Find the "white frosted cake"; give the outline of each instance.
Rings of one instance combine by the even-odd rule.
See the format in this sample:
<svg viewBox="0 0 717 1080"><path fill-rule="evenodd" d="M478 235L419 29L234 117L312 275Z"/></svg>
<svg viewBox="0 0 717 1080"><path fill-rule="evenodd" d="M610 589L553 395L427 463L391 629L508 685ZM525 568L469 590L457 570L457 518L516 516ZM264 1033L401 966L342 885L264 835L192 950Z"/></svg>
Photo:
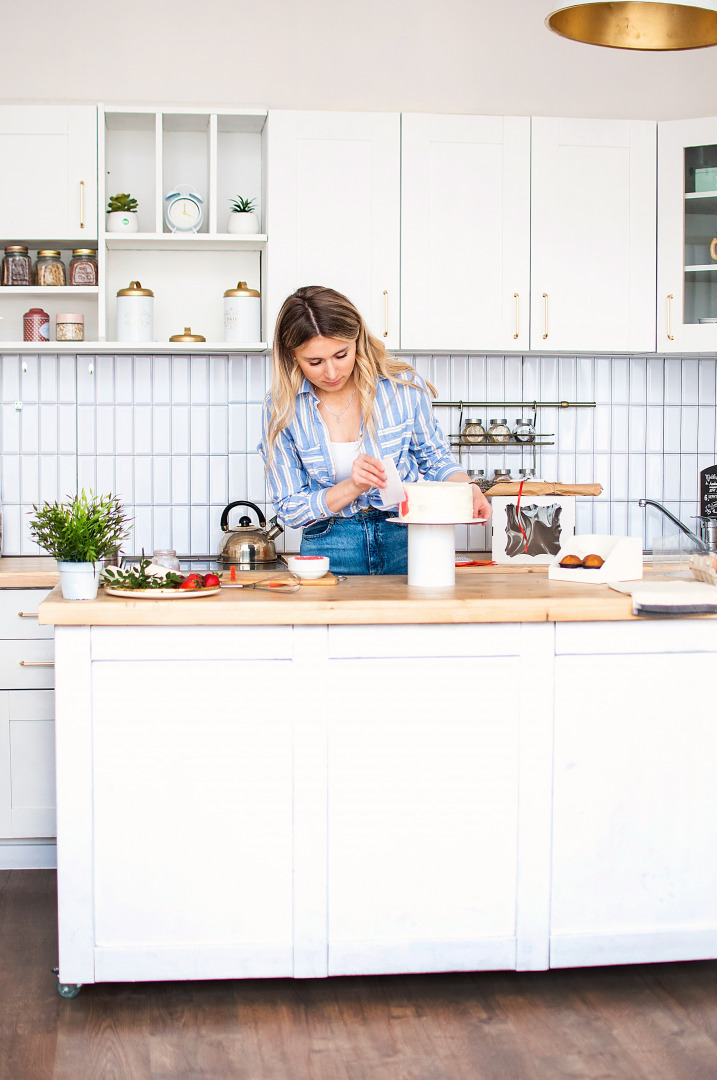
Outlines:
<svg viewBox="0 0 717 1080"><path fill-rule="evenodd" d="M472 484L465 482L456 482L418 481L404 484L406 499L399 506L400 517L411 523L440 524L448 524L466 522L473 519L473 499Z"/></svg>

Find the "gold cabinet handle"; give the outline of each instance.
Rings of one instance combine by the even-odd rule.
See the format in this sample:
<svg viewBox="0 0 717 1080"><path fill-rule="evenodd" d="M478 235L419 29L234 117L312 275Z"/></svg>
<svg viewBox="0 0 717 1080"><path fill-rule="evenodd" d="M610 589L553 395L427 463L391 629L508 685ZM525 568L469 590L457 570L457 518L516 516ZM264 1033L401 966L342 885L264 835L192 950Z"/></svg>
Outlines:
<svg viewBox="0 0 717 1080"><path fill-rule="evenodd" d="M515 331L512 338L517 339L519 336L519 295L517 292L513 294L515 301Z"/></svg>
<svg viewBox="0 0 717 1080"><path fill-rule="evenodd" d="M37 619L39 616L39 612L26 612L18 611L18 617L23 618L33 618Z"/></svg>
<svg viewBox="0 0 717 1080"><path fill-rule="evenodd" d="M388 301L388 291L384 289L383 293L384 299L384 332L383 336L387 337L389 333L389 324Z"/></svg>
<svg viewBox="0 0 717 1080"><path fill-rule="evenodd" d="M674 334L671 333L671 300L674 299L674 294L668 294L666 300L666 319L667 337L670 341L674 340Z"/></svg>
<svg viewBox="0 0 717 1080"><path fill-rule="evenodd" d="M549 332L549 317L548 298L548 294L544 292L542 295L544 302L544 331L542 335L542 339L547 339Z"/></svg>
<svg viewBox="0 0 717 1080"><path fill-rule="evenodd" d="M717 236L711 240L709 252L711 260L717 261Z"/></svg>
<svg viewBox="0 0 717 1080"><path fill-rule="evenodd" d="M83 229L85 228L85 223L84 218L85 214L84 193L84 189L85 185L84 181L80 181L80 228Z"/></svg>
<svg viewBox="0 0 717 1080"><path fill-rule="evenodd" d="M50 666L54 667L54 661L32 661L20 660L19 662L20 666L36 667L45 666Z"/></svg>

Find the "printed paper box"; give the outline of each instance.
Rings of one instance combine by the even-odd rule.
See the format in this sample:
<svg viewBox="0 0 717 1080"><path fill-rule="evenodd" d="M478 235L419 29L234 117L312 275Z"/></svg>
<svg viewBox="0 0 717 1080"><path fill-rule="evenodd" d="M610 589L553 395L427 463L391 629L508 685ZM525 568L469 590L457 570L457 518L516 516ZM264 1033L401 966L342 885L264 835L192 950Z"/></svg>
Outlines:
<svg viewBox="0 0 717 1080"><path fill-rule="evenodd" d="M493 509L492 522L492 558L495 563L509 564L550 565L568 537L573 536L575 531L575 496L523 496L520 501L519 513L517 507L518 499L517 495L505 496L492 495L491 500Z"/></svg>

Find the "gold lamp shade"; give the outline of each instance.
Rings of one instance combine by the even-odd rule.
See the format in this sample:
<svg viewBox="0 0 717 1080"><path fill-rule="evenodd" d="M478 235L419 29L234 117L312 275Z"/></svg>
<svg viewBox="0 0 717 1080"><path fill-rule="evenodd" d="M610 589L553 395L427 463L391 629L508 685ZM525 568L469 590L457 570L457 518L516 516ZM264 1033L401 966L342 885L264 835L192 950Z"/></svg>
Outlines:
<svg viewBox="0 0 717 1080"><path fill-rule="evenodd" d="M618 2L594 2L577 4L557 10L545 19L547 27L562 36L584 43L616 48L649 51L684 50L717 45L717 11L685 4L636 0L618 0Z"/></svg>

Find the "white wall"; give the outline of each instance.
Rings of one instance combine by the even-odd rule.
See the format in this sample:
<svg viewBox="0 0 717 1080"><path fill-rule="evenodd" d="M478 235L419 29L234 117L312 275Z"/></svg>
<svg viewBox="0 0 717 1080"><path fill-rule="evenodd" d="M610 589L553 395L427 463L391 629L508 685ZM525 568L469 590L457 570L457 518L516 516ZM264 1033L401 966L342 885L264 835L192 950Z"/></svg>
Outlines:
<svg viewBox="0 0 717 1080"><path fill-rule="evenodd" d="M546 14L565 4L559 0L272 0L155 0L127 7L108 0L26 0L2 5L3 60L0 69L0 98L6 102L59 100L273 107L277 108L439 112L663 119L716 114L714 48L669 54L638 53L587 46L562 39L544 28Z"/></svg>

